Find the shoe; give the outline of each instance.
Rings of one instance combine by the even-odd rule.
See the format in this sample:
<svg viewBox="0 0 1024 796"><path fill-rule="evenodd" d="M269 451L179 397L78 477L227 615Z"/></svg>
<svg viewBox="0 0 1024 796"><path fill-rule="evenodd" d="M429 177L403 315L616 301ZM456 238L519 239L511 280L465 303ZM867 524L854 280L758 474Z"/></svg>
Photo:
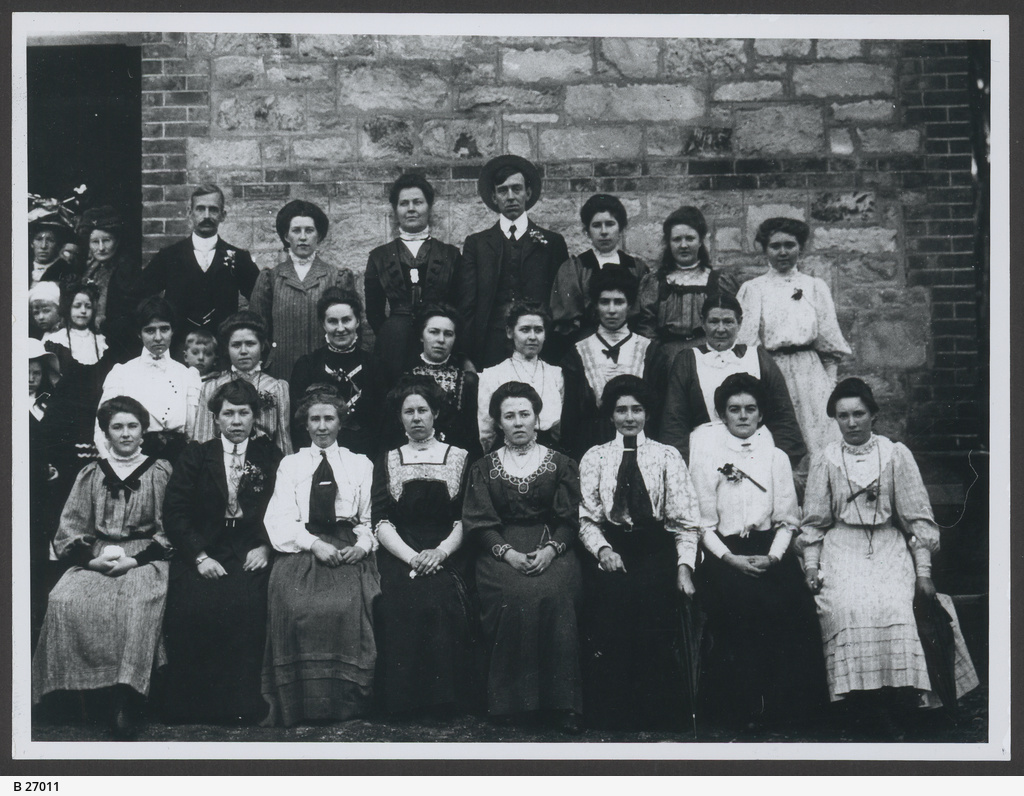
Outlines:
<svg viewBox="0 0 1024 796"><path fill-rule="evenodd" d="M137 739L139 732L139 726L137 722L131 715L126 705L119 706L114 715L111 728L113 735L117 740L132 741Z"/></svg>
<svg viewBox="0 0 1024 796"><path fill-rule="evenodd" d="M558 728L562 733L570 735L579 735L582 731L582 721L580 715L572 711L567 711L561 717L558 723Z"/></svg>

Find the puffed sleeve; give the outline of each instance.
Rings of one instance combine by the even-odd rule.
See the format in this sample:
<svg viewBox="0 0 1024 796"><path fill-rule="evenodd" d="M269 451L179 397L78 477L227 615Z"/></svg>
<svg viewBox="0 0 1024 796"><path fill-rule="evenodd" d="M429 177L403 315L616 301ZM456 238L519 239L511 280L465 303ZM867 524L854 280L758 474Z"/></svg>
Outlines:
<svg viewBox="0 0 1024 796"><path fill-rule="evenodd" d="M637 303L639 310L636 332L644 336L653 339L657 339L657 325L659 290L659 280L657 272L650 272L641 279L638 291Z"/></svg>
<svg viewBox="0 0 1024 796"><path fill-rule="evenodd" d="M581 494L579 513L579 537L585 548L597 558L602 547L610 547L600 528L606 519L606 513L600 493L602 464L606 446L596 446L587 451L581 460L579 469Z"/></svg>
<svg viewBox="0 0 1024 796"><path fill-rule="evenodd" d="M799 510L791 466L787 454L775 447L772 451L772 492L774 504L772 508L772 526L776 531L768 554L781 559L789 547L796 529L799 524Z"/></svg>
<svg viewBox="0 0 1024 796"><path fill-rule="evenodd" d="M301 479L301 453L283 458L278 467L273 494L268 505L264 520L269 540L276 551L287 553L294 553L308 551L317 537L306 530L299 501L308 501L308 495L300 495L296 487Z"/></svg>
<svg viewBox="0 0 1024 796"><path fill-rule="evenodd" d="M823 453L812 457L804 499L803 509L804 515L800 527L800 532L795 541L795 547L803 558L805 567L818 567L824 535L834 524L831 487L828 469L828 462Z"/></svg>
<svg viewBox="0 0 1024 796"><path fill-rule="evenodd" d="M502 533L503 523L495 507L490 493L488 473L490 457L486 456L472 465L466 489L462 515L463 527L466 533L475 535L479 540L482 549L485 554L492 554L506 543Z"/></svg>
<svg viewBox="0 0 1024 796"><path fill-rule="evenodd" d="M356 515L353 519L354 524L353 531L356 537L355 546L363 548L369 554L378 548L377 541L373 534L371 521L372 513L373 465L367 457L360 455L353 455L360 460L352 469L358 471L359 482L356 506Z"/></svg>
<svg viewBox="0 0 1024 796"><path fill-rule="evenodd" d="M386 296L378 274L378 267L375 255L376 249L369 255L364 274L365 314L373 332L378 333L386 318Z"/></svg>
<svg viewBox="0 0 1024 796"><path fill-rule="evenodd" d="M132 556L140 566L150 562L170 559L175 552L173 545L166 532L163 514L163 506L167 489L172 473L172 466L166 460L156 460L150 469L149 474L153 481L152 526L154 530L149 544Z"/></svg>
<svg viewBox="0 0 1024 796"><path fill-rule="evenodd" d="M96 517L91 485L94 478L100 477L97 464L93 463L80 470L62 511L57 532L53 542L54 551L59 560L77 560L83 564L92 558L91 549L95 539Z"/></svg>
<svg viewBox="0 0 1024 796"><path fill-rule="evenodd" d="M894 510L908 536L908 543L914 559L917 576L928 577L931 573L931 555L939 550L940 542L940 532L934 518L929 496L913 455L904 444L896 442L893 447L892 461L894 484Z"/></svg>
<svg viewBox="0 0 1024 796"><path fill-rule="evenodd" d="M701 514L691 478L681 454L676 449L666 446L664 518L666 529L674 535L677 554L677 564L687 564L691 569L695 567L697 550L700 533Z"/></svg>
<svg viewBox="0 0 1024 796"><path fill-rule="evenodd" d="M275 433L272 441L284 455L289 455L294 452L290 431L291 409L291 404L288 384L282 380L276 380L271 392L275 402ZM201 398L200 405L200 412L202 413L203 402Z"/></svg>
<svg viewBox="0 0 1024 796"><path fill-rule="evenodd" d="M125 369L123 364L116 364L107 375L104 381L101 395L98 406L113 397L125 394ZM100 428L97 420L94 425L94 443L99 454L100 458L108 458L108 451L105 435Z"/></svg>
<svg viewBox="0 0 1024 796"><path fill-rule="evenodd" d="M268 339L273 343L274 337L274 332L272 324L272 313L273 294L272 290L273 268L268 268L261 271L257 277L249 299L249 309L259 315L263 320L266 326Z"/></svg>
<svg viewBox="0 0 1024 796"><path fill-rule="evenodd" d="M188 367L185 372L184 381L186 400L186 413L184 433L191 438L194 433L195 425L199 408L199 400L203 385L201 376L196 368Z"/></svg>
<svg viewBox="0 0 1024 796"><path fill-rule="evenodd" d="M381 521L390 521L389 514L391 502L389 490L387 461L390 454L386 452L377 459L374 466L371 499L371 524L376 529Z"/></svg>
<svg viewBox="0 0 1024 796"><path fill-rule="evenodd" d="M736 343L751 346L760 345L760 331L762 319L762 302L757 279L744 282L736 293L736 297L741 306L743 316Z"/></svg>
<svg viewBox="0 0 1024 796"><path fill-rule="evenodd" d="M836 360L851 353L851 348L845 339L839 326L831 293L826 283L819 278L814 278L813 282L814 286L812 297L817 318L817 336L814 342L815 349L825 358Z"/></svg>
<svg viewBox="0 0 1024 796"><path fill-rule="evenodd" d="M479 376L477 399L477 421L478 431L481 448L484 454L490 452L496 437L495 424L489 413L489 407L490 399L497 387L495 375L491 369L485 369Z"/></svg>
<svg viewBox="0 0 1024 796"><path fill-rule="evenodd" d="M213 439L216 435L213 413L208 408L208 402L217 388L217 379L213 378L202 384L198 400L198 408L194 427L190 439L200 443Z"/></svg>
<svg viewBox="0 0 1024 796"><path fill-rule="evenodd" d="M714 465L714 460L709 457L701 457L692 461L690 472L700 512L700 539L704 548L717 558L721 558L730 551L717 533L719 521L717 489L720 476Z"/></svg>
<svg viewBox="0 0 1024 796"><path fill-rule="evenodd" d="M550 305L554 332L560 335L569 336L579 329L585 309L586 298L583 293L580 275L581 266L577 258L571 257L560 265L556 274L550 297Z"/></svg>
<svg viewBox="0 0 1024 796"><path fill-rule="evenodd" d="M656 377L658 381L667 380L658 434L659 441L672 446L682 454L685 459L689 457L690 434L696 424L693 409L690 405L690 385L696 378L696 368L693 351L683 350L673 357L667 368L660 368L662 376ZM664 375L667 371L667 379Z"/></svg>

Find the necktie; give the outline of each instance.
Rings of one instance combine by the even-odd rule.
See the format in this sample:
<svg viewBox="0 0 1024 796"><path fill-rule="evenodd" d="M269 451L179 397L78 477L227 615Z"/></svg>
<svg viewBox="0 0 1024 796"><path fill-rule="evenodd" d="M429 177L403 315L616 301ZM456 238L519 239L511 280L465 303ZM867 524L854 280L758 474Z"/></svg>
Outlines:
<svg viewBox="0 0 1024 796"><path fill-rule="evenodd" d="M511 224L509 228L509 240L514 243L516 239L515 235L517 228L515 224Z"/></svg>
<svg viewBox="0 0 1024 796"><path fill-rule="evenodd" d="M335 504L338 488L331 468L327 459L326 451L320 450L321 461L313 475L310 492L309 509L309 525L318 525L329 526L332 530L336 520Z"/></svg>
<svg viewBox="0 0 1024 796"><path fill-rule="evenodd" d="M244 468L244 458L240 452L236 443L231 454L231 462L228 474L228 483L229 487L228 492L229 497L228 504L228 511L233 518L239 515L238 491Z"/></svg>
<svg viewBox="0 0 1024 796"><path fill-rule="evenodd" d="M653 519L653 514L650 497L640 471L637 458L637 437L623 437L623 453L618 472L612 508L608 515L609 520L617 524L626 524L626 512L634 527Z"/></svg>
<svg viewBox="0 0 1024 796"><path fill-rule="evenodd" d="M602 349L602 353L614 363L618 364L619 354L622 346L632 338L632 333L622 340L614 345L609 343L599 333L595 333L597 338L606 348Z"/></svg>

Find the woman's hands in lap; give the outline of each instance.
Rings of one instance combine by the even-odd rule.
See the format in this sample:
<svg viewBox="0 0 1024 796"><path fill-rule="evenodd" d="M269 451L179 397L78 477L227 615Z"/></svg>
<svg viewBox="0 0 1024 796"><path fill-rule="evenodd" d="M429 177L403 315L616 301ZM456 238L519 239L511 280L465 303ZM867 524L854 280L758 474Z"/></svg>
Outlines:
<svg viewBox="0 0 1024 796"><path fill-rule="evenodd" d="M419 576L435 574L441 570L443 562L447 559L447 555L444 551L435 548L422 551L412 558L409 563L410 568Z"/></svg>
<svg viewBox="0 0 1024 796"><path fill-rule="evenodd" d="M545 546L532 552L526 556L528 567L523 573L527 575L540 575L549 567L556 557L556 551L550 546Z"/></svg>
<svg viewBox="0 0 1024 796"><path fill-rule="evenodd" d="M599 552L599 568L603 571L609 573L618 571L627 572L624 563L620 555L616 553L609 547L604 547Z"/></svg>
<svg viewBox="0 0 1024 796"><path fill-rule="evenodd" d="M518 572L522 574L527 574L531 564L527 555L511 549L504 553L503 559L506 563Z"/></svg>
<svg viewBox="0 0 1024 796"><path fill-rule="evenodd" d="M368 554L364 549L357 546L350 546L340 549L318 538L313 544L310 549L317 560L332 568L345 564L356 564L366 558Z"/></svg>
<svg viewBox="0 0 1024 796"><path fill-rule="evenodd" d="M250 550L246 557L243 567L243 571L257 571L265 568L269 565L270 557L270 545L261 545Z"/></svg>
<svg viewBox="0 0 1024 796"><path fill-rule="evenodd" d="M767 556L742 556L729 553L723 557L723 561L737 569L744 574L753 577L760 577L764 575L770 565L770 561Z"/></svg>
<svg viewBox="0 0 1024 796"><path fill-rule="evenodd" d="M215 559L208 557L197 565L197 569L201 577L208 579L218 579L228 574L222 565Z"/></svg>
<svg viewBox="0 0 1024 796"><path fill-rule="evenodd" d="M88 563L86 568L111 577L116 577L122 575L139 565L134 558L126 556L122 553L110 551L105 551Z"/></svg>

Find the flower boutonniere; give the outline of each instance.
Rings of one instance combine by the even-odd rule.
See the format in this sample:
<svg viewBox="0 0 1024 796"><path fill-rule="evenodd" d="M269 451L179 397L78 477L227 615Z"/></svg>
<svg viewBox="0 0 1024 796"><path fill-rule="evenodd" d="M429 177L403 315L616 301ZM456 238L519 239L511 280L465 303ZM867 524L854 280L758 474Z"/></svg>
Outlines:
<svg viewBox="0 0 1024 796"><path fill-rule="evenodd" d="M235 259L238 250L232 249L228 249L225 254L224 261L225 266L234 273Z"/></svg>
<svg viewBox="0 0 1024 796"><path fill-rule="evenodd" d="M261 469L251 462L246 461L239 484L239 491L247 491L253 494L259 494L264 490L266 482L266 475Z"/></svg>
<svg viewBox="0 0 1024 796"><path fill-rule="evenodd" d="M548 243L547 239L544 236L538 229L534 228L530 228L528 232L531 239L535 242L541 245L547 245Z"/></svg>
<svg viewBox="0 0 1024 796"><path fill-rule="evenodd" d="M745 479L749 481L764 493L767 489L739 468L730 463L726 463L718 468L718 472L722 473L728 481L737 483Z"/></svg>
<svg viewBox="0 0 1024 796"><path fill-rule="evenodd" d="M271 393L267 391L258 391L259 403L261 410L268 410L276 407L277 403L275 396Z"/></svg>
<svg viewBox="0 0 1024 796"><path fill-rule="evenodd" d="M794 300L801 300L803 293L802 289L798 288L797 287L791 297Z"/></svg>

